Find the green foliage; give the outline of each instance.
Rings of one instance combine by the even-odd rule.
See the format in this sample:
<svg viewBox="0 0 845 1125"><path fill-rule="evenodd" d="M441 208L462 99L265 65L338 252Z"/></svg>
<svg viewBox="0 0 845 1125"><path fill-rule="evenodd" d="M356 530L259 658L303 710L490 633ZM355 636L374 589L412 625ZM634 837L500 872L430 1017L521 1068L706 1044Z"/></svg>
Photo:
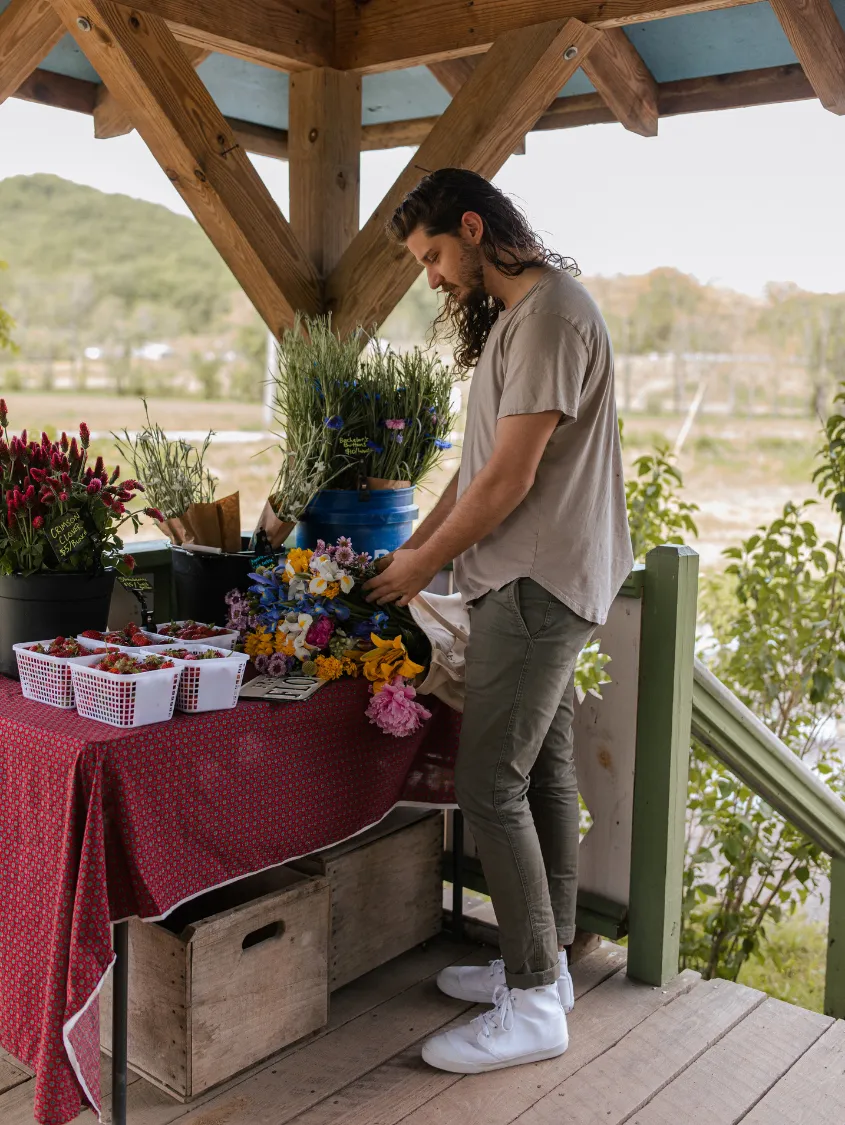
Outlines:
<svg viewBox="0 0 845 1125"><path fill-rule="evenodd" d="M823 924L806 919L799 911L794 917L772 926L760 948L745 964L739 976L740 983L764 991L781 1000L821 1013L824 1009L825 971L827 936Z"/></svg>
<svg viewBox="0 0 845 1125"><path fill-rule="evenodd" d="M0 351L7 350L15 350L16 348L11 335L15 322L8 312L0 305ZM4 270L8 268L7 263L0 261L0 271Z"/></svg>
<svg viewBox="0 0 845 1125"><path fill-rule="evenodd" d="M833 790L842 792L842 755L835 742L836 723L845 708L845 666L842 619L843 583L842 536L845 513L845 455L842 442L845 420L836 414L828 420L816 477L821 497L829 502L840 523L836 542L822 541L811 517L814 501L785 504L782 515L724 554L731 560L723 577L704 586L703 615L715 638L707 661L716 675L804 762ZM698 968L706 975L737 979L749 959L764 957L768 928L795 914L828 873L830 863L822 851L697 745L692 746L683 911L682 955L684 966Z"/></svg>
<svg viewBox="0 0 845 1125"><path fill-rule="evenodd" d="M667 445L659 444L653 453L641 456L634 463L634 475L629 477L626 483L626 496L634 559L641 562L650 549L665 543L679 544L698 534L692 514L698 510L696 505L683 500L680 495L683 484L682 476Z"/></svg>

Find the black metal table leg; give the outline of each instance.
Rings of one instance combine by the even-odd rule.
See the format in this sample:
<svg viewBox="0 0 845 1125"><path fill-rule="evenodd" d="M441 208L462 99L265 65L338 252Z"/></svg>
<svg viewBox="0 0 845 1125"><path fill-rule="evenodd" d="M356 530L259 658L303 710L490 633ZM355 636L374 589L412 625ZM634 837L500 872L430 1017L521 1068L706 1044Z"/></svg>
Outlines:
<svg viewBox="0 0 845 1125"><path fill-rule="evenodd" d="M129 924L127 920L113 924L113 942L116 959L113 970L112 1064L112 1125L126 1125L127 1103L127 1034L128 1026Z"/></svg>
<svg viewBox="0 0 845 1125"><path fill-rule="evenodd" d="M464 839L464 824L462 812L456 809L453 814L452 827L452 877L453 888L452 911L452 928L454 936L459 939L463 937L463 905Z"/></svg>

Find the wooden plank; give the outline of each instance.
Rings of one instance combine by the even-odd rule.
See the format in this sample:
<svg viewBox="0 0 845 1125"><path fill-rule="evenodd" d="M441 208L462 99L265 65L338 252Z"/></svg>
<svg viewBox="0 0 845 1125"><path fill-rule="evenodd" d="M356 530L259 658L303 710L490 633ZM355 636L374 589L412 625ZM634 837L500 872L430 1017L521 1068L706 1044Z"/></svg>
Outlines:
<svg viewBox="0 0 845 1125"><path fill-rule="evenodd" d="M134 125L128 112L120 101L105 85L101 84L98 88L94 111L94 134L97 139L109 139L130 133L134 130ZM184 44L183 50L190 64L196 69L211 53L206 49Z"/></svg>
<svg viewBox="0 0 845 1125"><path fill-rule="evenodd" d="M378 1021L384 1005L406 996L415 997L421 988L430 992L435 988L431 976L447 965L459 962L484 963L488 952L472 950L464 943L456 943L444 936L433 941L424 949L415 950L378 969L332 995L329 1023L325 1029L289 1048L215 1089L199 1096L190 1106L180 1104L143 1080L133 1086L129 1096L129 1119L133 1125L166 1125L203 1106L211 1106L235 1094L240 1086L265 1072L268 1082L277 1071L281 1061L301 1054L305 1048L350 1025L363 1026L367 1020ZM25 1125L22 1121L7 1122L3 1117L3 1125ZM285 1098L282 1087L276 1092L280 1102ZM110 1109L110 1098L104 1098L104 1109Z"/></svg>
<svg viewBox="0 0 845 1125"><path fill-rule="evenodd" d="M658 131L658 86L651 73L634 46L620 27L607 30L583 63L584 72L622 125L628 130L646 137L656 136Z"/></svg>
<svg viewBox="0 0 845 1125"><path fill-rule="evenodd" d="M703 983L690 994L679 998L637 1026L624 1039L538 1101L520 1119L520 1125L549 1125L564 1120L578 1121L578 1125L621 1125L640 1110L666 1085L746 1018L756 1008L765 1002L765 994L730 982L714 980Z"/></svg>
<svg viewBox="0 0 845 1125"><path fill-rule="evenodd" d="M89 81L72 78L42 69L36 69L17 89L13 95L16 98L44 105L93 115L99 84Z"/></svg>
<svg viewBox="0 0 845 1125"><path fill-rule="evenodd" d="M288 159L288 131L256 124L233 118L226 118L227 122L232 130L238 143L248 152L278 159Z"/></svg>
<svg viewBox="0 0 845 1125"><path fill-rule="evenodd" d="M478 60L475 56L465 56L465 57L435 62L429 65L429 69L434 76L453 98L475 70Z"/></svg>
<svg viewBox="0 0 845 1125"><path fill-rule="evenodd" d="M698 555L689 547L664 545L647 554L643 595L637 725L636 773L634 786L629 909L629 975L659 986L678 971L691 715L698 570Z"/></svg>
<svg viewBox="0 0 845 1125"><path fill-rule="evenodd" d="M845 32L829 0L771 0L771 4L793 49L820 101L828 110L839 115L845 114Z"/></svg>
<svg viewBox="0 0 845 1125"><path fill-rule="evenodd" d="M3 1125L33 1125L34 1117L35 1082L31 1076L26 1073L24 1082L16 1084L0 1094L0 1120ZM105 1097L111 1093L111 1059L101 1054L100 1063L100 1077L101 1093ZM127 1085L131 1088L135 1083L145 1084L131 1069L127 1075ZM93 1114L84 1113L80 1120L86 1125L91 1125L95 1120Z"/></svg>
<svg viewBox="0 0 845 1125"><path fill-rule="evenodd" d="M32 1076L24 1069L10 1056L4 1052L0 1052L0 1095L30 1080Z"/></svg>
<svg viewBox="0 0 845 1125"><path fill-rule="evenodd" d="M293 321L296 310L313 313L321 307L320 285L313 267L247 156L162 19L104 0L85 0L93 29L85 32L77 24L78 5L72 0L52 0L57 12L105 83L125 102L131 104L139 132L272 331L279 336Z"/></svg>
<svg viewBox="0 0 845 1125"><path fill-rule="evenodd" d="M742 1125L841 1125L845 1118L845 1021L837 1020L795 1064L787 1073L742 1120Z"/></svg>
<svg viewBox="0 0 845 1125"><path fill-rule="evenodd" d="M0 15L0 104L10 97L29 76L64 35L64 28L48 0L11 0L10 4Z"/></svg>
<svg viewBox="0 0 845 1125"><path fill-rule="evenodd" d="M514 1068L488 1073L482 1077L445 1075L446 1088L400 1119L397 1111L405 1107L397 1105L387 1118L375 1114L369 1125L392 1125L399 1120L406 1125L465 1125L469 1122L483 1122L487 1125L509 1125L547 1093L610 1048L654 1012L695 987L699 976L688 971L669 984L665 991L634 983L619 972L590 992L568 1017L571 1044L564 1055L536 1066ZM570 1119L558 1117L557 1125Z"/></svg>
<svg viewBox="0 0 845 1125"><path fill-rule="evenodd" d="M335 266L359 229L360 189L361 77L329 68L315 68L290 77L288 146L290 167L290 217L292 227L320 277L326 277Z"/></svg>
<svg viewBox="0 0 845 1125"><path fill-rule="evenodd" d="M718 1042L658 1093L633 1119L637 1125L734 1125L744 1113L748 1112L830 1026L830 1019L775 999L768 999Z"/></svg>
<svg viewBox="0 0 845 1125"><path fill-rule="evenodd" d="M841 856L833 856L831 862L831 869L825 987L825 1002L824 1006L826 1014L841 1019L845 1018L845 859Z"/></svg>
<svg viewBox="0 0 845 1125"><path fill-rule="evenodd" d="M335 66L364 73L422 65L486 51L500 36L553 19L574 18L599 28L610 28L677 15L735 7L755 0L520 0L506 4L500 0L477 0L456 5L453 0L402 0L401 5L389 0L337 0L335 7Z"/></svg>
<svg viewBox="0 0 845 1125"><path fill-rule="evenodd" d="M359 233L328 280L326 294L337 330L345 334L360 324L369 325L381 323L411 285L420 268L406 248L392 244L385 236L383 225L407 193L418 184L425 170L458 165L492 178L558 91L578 68L600 34L576 20L554 21L502 36L483 59Z"/></svg>
<svg viewBox="0 0 845 1125"><path fill-rule="evenodd" d="M667 116L804 100L814 97L814 92L799 63L785 66L766 68L735 73L683 80L659 84L659 111L661 116Z"/></svg>
<svg viewBox="0 0 845 1125"><path fill-rule="evenodd" d="M332 17L330 0L135 0L133 9L165 19L178 39L198 47L229 54L254 62L284 70L295 71L315 66L331 65L332 41Z"/></svg>
<svg viewBox="0 0 845 1125"><path fill-rule="evenodd" d="M410 1113L459 1081L459 1076L438 1071L421 1064L418 1042L405 1050L296 1119L296 1125L395 1125ZM617 946L607 944L574 967L572 973L576 1001L587 1003L584 996L624 966L625 951ZM467 1015L471 1016L484 1009L479 1007Z"/></svg>

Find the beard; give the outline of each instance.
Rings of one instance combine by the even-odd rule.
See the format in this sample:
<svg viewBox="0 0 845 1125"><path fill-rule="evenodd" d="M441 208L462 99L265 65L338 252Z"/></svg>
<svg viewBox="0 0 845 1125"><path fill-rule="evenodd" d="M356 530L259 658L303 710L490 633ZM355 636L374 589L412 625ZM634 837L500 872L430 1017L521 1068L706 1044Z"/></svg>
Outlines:
<svg viewBox="0 0 845 1125"><path fill-rule="evenodd" d="M492 327L503 305L489 294L484 285L483 265L484 257L482 249L466 242L461 248L457 283L440 283L445 296L443 307L434 324L434 331L445 329L445 338L455 340L454 362L457 371L466 371L477 362Z"/></svg>
<svg viewBox="0 0 845 1125"><path fill-rule="evenodd" d="M458 268L458 279L456 283L444 282L440 285L447 298L463 307L486 302L488 297L484 284L482 250L470 243L462 243Z"/></svg>

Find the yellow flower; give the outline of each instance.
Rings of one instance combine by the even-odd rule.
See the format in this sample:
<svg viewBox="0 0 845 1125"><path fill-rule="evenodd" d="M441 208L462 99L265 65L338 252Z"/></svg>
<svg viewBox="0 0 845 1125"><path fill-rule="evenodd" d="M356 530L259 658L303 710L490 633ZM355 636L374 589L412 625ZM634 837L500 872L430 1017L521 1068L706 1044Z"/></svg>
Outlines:
<svg viewBox="0 0 845 1125"><path fill-rule="evenodd" d="M273 634L267 632L263 626L259 626L256 630L247 636L245 642L245 650L248 655L253 658L258 655L269 655L273 653L274 638Z"/></svg>
<svg viewBox="0 0 845 1125"><path fill-rule="evenodd" d="M329 599L334 599L340 592L340 582L329 582L323 593L323 596Z"/></svg>
<svg viewBox="0 0 845 1125"><path fill-rule="evenodd" d="M342 661L334 657L318 656L314 662L317 667L317 675L320 679L327 680L334 680L340 678L343 674L343 665Z"/></svg>
<svg viewBox="0 0 845 1125"><path fill-rule="evenodd" d="M309 568L312 553L309 549L293 548L288 553L286 561L296 574L306 573Z"/></svg>
<svg viewBox="0 0 845 1125"><path fill-rule="evenodd" d="M360 672L360 664L353 658L347 656L342 659L343 674L356 678Z"/></svg>
<svg viewBox="0 0 845 1125"><path fill-rule="evenodd" d="M410 679L423 672L424 668L409 659L401 635L397 635L392 641L379 638L374 633L370 638L374 648L360 656L366 678L376 684L388 682L398 675ZM374 688L377 693L380 687Z"/></svg>

